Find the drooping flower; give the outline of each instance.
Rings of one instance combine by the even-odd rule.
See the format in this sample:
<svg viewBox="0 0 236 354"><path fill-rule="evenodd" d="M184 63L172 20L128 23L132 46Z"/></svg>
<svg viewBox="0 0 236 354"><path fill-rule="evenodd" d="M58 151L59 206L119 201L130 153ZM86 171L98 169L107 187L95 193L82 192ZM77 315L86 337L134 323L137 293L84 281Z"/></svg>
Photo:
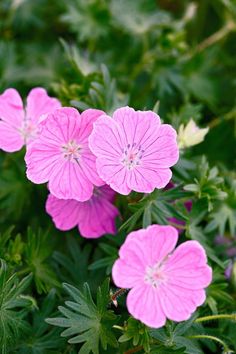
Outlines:
<svg viewBox="0 0 236 354"><path fill-rule="evenodd" d="M139 192L151 193L155 188L161 188L165 187L171 178L172 173L169 167L173 166L177 162L179 155L176 140L176 131L169 125L165 124L161 124L160 119L153 111L136 111L129 107L124 107L116 110L112 118L108 116L101 116L94 124L94 128L89 140L89 145L92 151L97 157L96 164L99 176L113 189L121 194L127 195L133 190Z"/></svg>
<svg viewBox="0 0 236 354"><path fill-rule="evenodd" d="M196 241L187 241L181 244L174 251L178 238L178 232L174 227L168 226L152 225L147 228L132 232L127 237L119 252L119 259L113 264L112 274L115 285L122 288L131 288L127 297L127 304L128 310L133 317L140 320L148 326L156 328L163 327L167 319L178 321L183 321L188 319L198 306L202 305L206 297L204 289L209 285L212 279L212 270L207 264L206 254L203 247Z"/></svg>
<svg viewBox="0 0 236 354"><path fill-rule="evenodd" d="M204 139L209 130L209 128L204 128L202 129L197 126L193 119L192 118L184 128L183 124L180 125L178 133L178 145L180 149L185 148L196 145L202 142Z"/></svg>
<svg viewBox="0 0 236 354"><path fill-rule="evenodd" d="M56 227L62 231L69 230L77 226L78 226L81 235L87 238L97 238L105 234L116 234L115 218L119 215L118 209L113 204L115 193L109 186L105 185L95 189L92 197L87 201L83 202L79 202L75 200L67 200L59 199L50 194L49 195L46 204L46 211L51 216Z"/></svg>
<svg viewBox="0 0 236 354"><path fill-rule="evenodd" d="M0 149L1 149L7 152L13 152L18 151L25 145L26 145L36 138L38 130L38 123L42 116L52 112L61 106L60 102L55 98L49 97L46 91L42 88L35 88L30 91L27 98L26 108L24 109L22 100L18 92L14 89L11 88L4 91L4 92L0 97Z"/></svg>
<svg viewBox="0 0 236 354"><path fill-rule="evenodd" d="M27 177L33 182L37 184L48 182L48 186L51 193L59 199L74 199L80 201L85 201L91 198L94 186L100 186L105 184L99 177L96 170L95 161L95 157L90 150L88 144L88 137L92 131L93 123L103 112L98 110L90 109L86 110L80 115L76 109L64 107L57 110L53 113L47 116L41 127L40 135L29 145L25 158L27 166Z"/></svg>

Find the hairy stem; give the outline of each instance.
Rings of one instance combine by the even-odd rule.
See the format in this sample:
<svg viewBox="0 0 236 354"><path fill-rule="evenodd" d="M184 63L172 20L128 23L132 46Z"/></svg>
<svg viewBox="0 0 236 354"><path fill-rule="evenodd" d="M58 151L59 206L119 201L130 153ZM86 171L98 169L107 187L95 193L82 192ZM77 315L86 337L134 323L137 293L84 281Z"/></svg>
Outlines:
<svg viewBox="0 0 236 354"><path fill-rule="evenodd" d="M225 342L217 337L210 335L191 335L193 336L188 336L189 339L206 339L214 341L220 344L224 347L225 352L230 352L229 348Z"/></svg>
<svg viewBox="0 0 236 354"><path fill-rule="evenodd" d="M196 323L202 322L215 320L222 319L228 319L236 321L236 314L218 314L220 315L215 315L200 317L195 320Z"/></svg>
<svg viewBox="0 0 236 354"><path fill-rule="evenodd" d="M116 306L118 305L117 302L117 298L122 295L128 290L124 288L119 288L121 289L118 289L115 293L111 295L111 299L112 303Z"/></svg>

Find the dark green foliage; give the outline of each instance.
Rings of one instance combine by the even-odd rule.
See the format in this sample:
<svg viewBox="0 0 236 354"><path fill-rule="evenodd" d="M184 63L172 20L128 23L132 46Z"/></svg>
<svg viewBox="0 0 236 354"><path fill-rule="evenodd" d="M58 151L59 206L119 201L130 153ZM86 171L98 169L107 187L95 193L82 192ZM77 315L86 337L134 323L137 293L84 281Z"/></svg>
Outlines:
<svg viewBox="0 0 236 354"><path fill-rule="evenodd" d="M25 318L27 314L35 305L34 299L30 296L24 295L23 293L27 288L31 282L32 276L31 274L28 275L20 281L17 275L17 273L13 274L8 270L6 263L2 260L0 260L1 264L0 271L0 338L1 350L3 354L8 352L11 345L22 335L28 330L29 325Z"/></svg>
<svg viewBox="0 0 236 354"><path fill-rule="evenodd" d="M109 235L97 240L88 240L81 237L76 229L64 233L57 231L45 211L47 186L34 185L27 180L25 175L24 150L16 153L0 153L0 354L66 354L89 353L128 354L132 353L175 354L227 353L236 352L235 319L236 299L236 173L236 87L235 83L236 61L236 4L234 0L174 0L59 0L0 0L0 95L8 86L18 89L25 101L28 91L35 86L41 86L60 99L63 105L75 107L81 111L89 107L101 109L110 114L118 107L128 104L136 109L157 111L164 122L172 124L177 131L181 124L187 125L191 117L201 127L209 126L209 132L201 144L182 150L177 164L172 168L174 188L157 190L147 196L132 192L128 197L118 195L115 202L121 214L117 222L118 233L114 237ZM108 275L111 279L111 269L128 232L153 224L172 224L181 230L180 243L190 239L197 240L204 246L214 274L213 283L208 287L206 301L189 320L178 324L170 321L161 329L151 329L129 316L125 305L126 291L116 298L117 290L112 282L104 281ZM184 203L192 200L192 210L188 211ZM222 235L223 243L217 243L218 235ZM218 318L218 314L229 314L226 318ZM112 304L110 292L116 299ZM183 221L180 226L174 219Z"/></svg>
<svg viewBox="0 0 236 354"><path fill-rule="evenodd" d="M116 338L111 329L113 324L115 323L116 317L113 312L106 309L110 301L109 288L109 282L107 279L100 288L99 286L97 293L96 304L94 302L91 295L90 289L87 283L84 284L83 291L81 291L69 284L64 283L63 287L74 301L66 301L65 303L66 307L62 306L59 306L59 310L64 317L50 318L45 321L50 324L61 327L68 328L60 334L64 337L73 337L68 340L69 343L84 343L79 352L81 354L88 354L91 352L94 354L99 354L99 343L101 340L101 345L104 350L106 350L108 345L115 347L117 347L117 343Z"/></svg>

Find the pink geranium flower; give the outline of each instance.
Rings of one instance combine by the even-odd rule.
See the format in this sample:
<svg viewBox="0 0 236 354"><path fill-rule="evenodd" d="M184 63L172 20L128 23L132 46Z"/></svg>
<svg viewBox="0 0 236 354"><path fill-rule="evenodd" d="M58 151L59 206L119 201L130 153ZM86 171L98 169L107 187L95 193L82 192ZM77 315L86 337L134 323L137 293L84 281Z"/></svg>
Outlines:
<svg viewBox="0 0 236 354"><path fill-rule="evenodd" d="M17 91L11 88L4 91L4 92L0 97L0 148L8 152L14 152L20 150L25 145L34 140L37 135L38 124L40 117L55 110L61 106L60 102L55 98L51 98L43 88L35 88L31 90L27 98L26 109L24 110L22 99Z"/></svg>
<svg viewBox="0 0 236 354"><path fill-rule="evenodd" d="M169 167L173 166L178 160L179 154L176 139L176 131L169 125L160 123L160 117L153 112L149 111L136 111L129 107L124 107L116 110L111 118L108 116L102 116L95 122L93 131L89 139L89 145L92 151L97 157L96 164L98 172L101 178L115 190L121 194L127 195L133 190L140 192L150 193L156 188L161 188L165 187L171 178L172 173Z"/></svg>
<svg viewBox="0 0 236 354"><path fill-rule="evenodd" d="M116 234L115 218L119 215L118 209L111 203L114 201L115 193L109 186L105 185L95 189L92 198L85 202L79 202L75 200L65 200L59 199L50 194L49 195L46 204L46 211L51 216L56 227L61 230L69 230L77 226L78 226L81 235L88 238L97 238L105 234Z"/></svg>
<svg viewBox="0 0 236 354"><path fill-rule="evenodd" d="M40 135L29 145L25 159L27 166L27 177L33 182L38 184L48 182L48 186L51 193L59 199L75 199L79 201L87 201L92 195L94 185L99 186L105 184L99 177L96 170L95 161L95 157L90 150L88 146L88 137L92 131L93 123L103 112L98 110L89 109L80 114L75 108L60 108L48 116L41 126Z"/></svg>
<svg viewBox="0 0 236 354"><path fill-rule="evenodd" d="M167 318L174 321L182 321L187 320L196 309L196 308L204 303L206 295L204 290L210 283L212 279L212 270L207 264L206 254L202 246L196 241L188 241L181 244L174 251L178 238L178 232L174 227L168 226L152 225L147 228L130 233L121 247L119 253L120 258L115 262L112 271L113 280L116 286L124 288L131 288L127 298L127 307L132 316L151 327L158 328L164 326Z"/></svg>

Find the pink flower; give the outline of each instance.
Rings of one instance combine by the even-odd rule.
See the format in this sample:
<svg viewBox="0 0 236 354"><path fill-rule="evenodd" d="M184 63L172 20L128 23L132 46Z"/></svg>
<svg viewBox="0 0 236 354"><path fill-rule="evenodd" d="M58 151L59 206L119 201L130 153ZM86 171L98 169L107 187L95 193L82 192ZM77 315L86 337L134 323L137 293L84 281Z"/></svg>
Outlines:
<svg viewBox="0 0 236 354"><path fill-rule="evenodd" d="M105 185L99 188L95 188L93 195L87 202L79 202L75 200L66 200L58 199L51 194L48 197L46 204L46 211L51 216L56 227L61 230L69 230L77 226L82 236L89 238L97 238L107 233L114 234L116 233L115 219L119 214L118 210L112 203L116 194L109 186Z"/></svg>
<svg viewBox="0 0 236 354"><path fill-rule="evenodd" d="M52 98L48 96L46 91L42 88L35 88L31 90L27 98L26 110L24 110L22 99L17 91L11 88L4 91L4 92L0 97L0 148L8 152L14 152L19 150L26 144L32 141L37 135L37 127L40 117L55 110L61 106L60 102L56 98Z"/></svg>
<svg viewBox="0 0 236 354"><path fill-rule="evenodd" d="M27 166L27 177L33 182L38 184L48 182L48 186L51 193L59 199L75 199L79 201L87 201L92 195L94 185L99 186L105 184L99 177L96 170L95 161L95 157L90 150L88 146L88 137L92 131L93 123L103 112L98 110L89 109L80 114L75 108L60 108L48 116L41 126L41 131L39 136L29 146L25 158Z"/></svg>
<svg viewBox="0 0 236 354"><path fill-rule="evenodd" d="M147 228L132 232L127 237L119 252L120 258L114 263L112 273L113 279L116 286L124 288L131 288L127 298L127 304L128 310L134 318L138 319L148 326L156 328L164 326L167 318L174 321L182 321L187 320L196 309L196 308L204 303L206 295L204 290L210 283L212 279L212 269L206 264L207 260L205 252L202 246L196 241L188 241L181 244L174 251L178 238L178 233L176 229L171 226L152 225Z"/></svg>
<svg viewBox="0 0 236 354"><path fill-rule="evenodd" d="M160 118L154 113L150 111L136 111L129 107L124 107L116 110L113 115L113 119L108 116L101 116L94 124L94 128L89 140L89 145L92 151L97 157L96 164L99 175L113 189L121 194L127 195L133 190L140 192L150 193L156 188L161 188L165 187L171 178L172 173L169 167L173 166L178 160L179 154L176 139L176 131L169 125L160 123Z"/></svg>

